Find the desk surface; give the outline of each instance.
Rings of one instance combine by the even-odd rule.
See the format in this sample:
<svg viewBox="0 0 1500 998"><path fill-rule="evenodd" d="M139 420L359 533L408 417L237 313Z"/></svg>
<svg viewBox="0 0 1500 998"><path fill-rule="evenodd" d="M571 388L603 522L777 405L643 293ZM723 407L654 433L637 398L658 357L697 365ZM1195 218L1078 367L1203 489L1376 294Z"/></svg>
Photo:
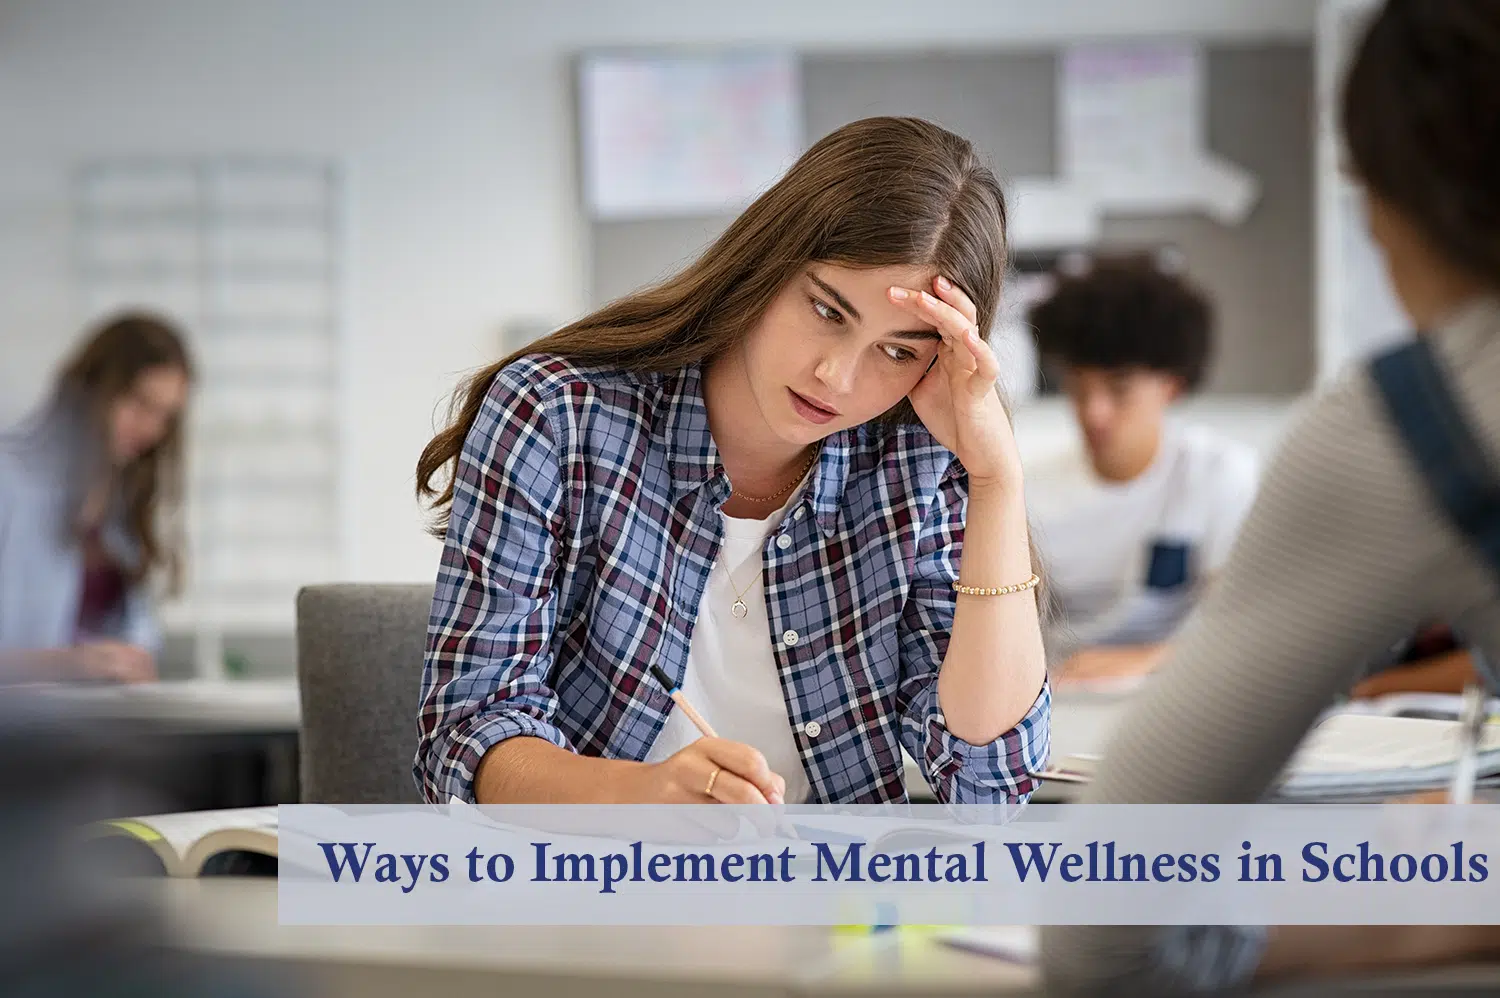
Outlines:
<svg viewBox="0 0 1500 998"><path fill-rule="evenodd" d="M196 880L167 879L143 882L145 889L160 899L180 948L295 973L311 986L302 993L355 998L409 997L416 993L462 993L471 986L493 994L624 997L698 995L708 988L729 996L791 996L1041 994L1036 970L955 950L922 933L846 935L815 927L556 927L547 926L315 927L278 925L276 881L219 877ZM262 720L279 717L295 726L295 684L289 683L165 683L147 687L76 691L113 709L141 711L144 716L184 718L218 710L247 719L258 709ZM1099 750L1123 711L1119 698L1064 694L1057 698L1053 737L1054 755ZM1457 969L1378 982L1384 989L1405 984L1452 993L1487 993L1497 985L1498 968ZM1322 982L1291 986L1280 994L1353 993L1370 982L1351 982L1347 989Z"/></svg>
<svg viewBox="0 0 1500 998"><path fill-rule="evenodd" d="M298 731L301 717L299 689L294 678L276 680L198 680L166 681L134 685L85 685L52 687L46 692L88 714L109 719L155 723L182 730L214 732L248 731L282 733Z"/></svg>
<svg viewBox="0 0 1500 998"><path fill-rule="evenodd" d="M49 688L46 694L60 699L81 713L105 719L144 723L171 731L198 734L295 734L301 727L300 691L294 678L274 680L186 680L122 686L116 685L61 686ZM1061 691L1055 695L1051 735L1052 757L1099 751L1123 712L1124 697ZM906 780L915 800L932 800L921 771L912 760L906 759ZM1033 798L1038 802L1054 802L1068 799L1069 786L1045 783Z"/></svg>
<svg viewBox="0 0 1500 998"><path fill-rule="evenodd" d="M300 728L301 710L299 691L295 678L272 680L183 680L124 686L99 685L55 687L47 692L93 715L110 719L154 723L185 731L214 732L252 731L278 733L295 732ZM1063 691L1055 695L1051 738L1053 758L1081 752L1098 752L1122 712L1123 698ZM915 789L926 786L920 770L908 760L907 784Z"/></svg>
<svg viewBox="0 0 1500 998"><path fill-rule="evenodd" d="M197 880L166 879L147 883L147 889L160 895L174 939L181 948L282 968L300 967L317 981L319 993L352 993L355 985L394 995L412 973L434 994L483 976L491 992L499 981L517 990L541 986L544 994L656 995L676 986L692 993L708 988L743 994L784 995L876 994L889 996L946 994L1037 993L1036 970L949 949L930 937L910 934L843 935L818 927L608 927L501 926L319 927L277 925L277 883L270 879L216 877Z"/></svg>
<svg viewBox="0 0 1500 998"><path fill-rule="evenodd" d="M301 720L300 696L295 678L264 680L173 680L134 685L84 685L51 687L47 693L111 716L126 719L166 720L209 725L266 725L295 729ZM1097 751L1122 710L1124 698L1105 695L1075 693L1065 690L1055 694L1051 740L1054 756Z"/></svg>
<svg viewBox="0 0 1500 998"><path fill-rule="evenodd" d="M139 882L162 906L176 948L260 970L294 975L287 983L303 994L343 998L407 998L416 993L476 994L624 998L700 995L711 987L715 994L775 998L1027 995L1044 994L1037 969L954 950L923 934L842 935L820 927L604 927L508 926L318 927L277 925L277 886L273 879L220 877L191 880L165 878ZM1375 993L1493 994L1500 990L1500 965L1471 965L1395 974L1380 979L1306 980L1264 990L1284 998Z"/></svg>

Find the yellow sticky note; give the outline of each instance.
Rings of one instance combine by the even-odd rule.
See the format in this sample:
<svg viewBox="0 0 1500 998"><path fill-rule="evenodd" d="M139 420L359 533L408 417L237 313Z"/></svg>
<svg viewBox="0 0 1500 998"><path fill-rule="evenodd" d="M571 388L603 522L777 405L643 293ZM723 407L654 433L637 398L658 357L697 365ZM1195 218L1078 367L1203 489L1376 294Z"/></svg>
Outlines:
<svg viewBox="0 0 1500 998"><path fill-rule="evenodd" d="M126 832L146 842L160 841L163 837L153 829L139 822L127 820L114 820L107 823Z"/></svg>
<svg viewBox="0 0 1500 998"><path fill-rule="evenodd" d="M836 935L866 935L874 932L874 927L867 924L839 924L831 927L832 933Z"/></svg>
<svg viewBox="0 0 1500 998"><path fill-rule="evenodd" d="M841 924L830 927L833 935L854 935L861 936L894 932L906 936L926 936L952 927L944 925L926 925L918 924L887 926L875 926L867 924Z"/></svg>

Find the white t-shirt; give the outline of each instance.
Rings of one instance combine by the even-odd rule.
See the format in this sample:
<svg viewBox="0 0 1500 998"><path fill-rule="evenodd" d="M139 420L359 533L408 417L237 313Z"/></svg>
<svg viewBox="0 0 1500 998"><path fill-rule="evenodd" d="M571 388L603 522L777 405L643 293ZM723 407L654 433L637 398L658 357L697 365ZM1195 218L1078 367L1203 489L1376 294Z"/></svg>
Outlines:
<svg viewBox="0 0 1500 998"><path fill-rule="evenodd" d="M1095 474L1082 447L1025 468L1028 510L1049 584L1058 598L1062 618L1048 642L1049 658L1057 659L1080 646L1149 643L1168 639L1192 608L1206 579L1223 564L1258 488L1259 463L1253 450L1203 427L1168 426L1153 464L1133 480L1119 484L1103 481Z"/></svg>
<svg viewBox="0 0 1500 998"><path fill-rule="evenodd" d="M764 519L740 519L723 516L724 540L699 605L681 692L722 738L748 744L762 751L771 769L786 779L786 803L805 803L811 787L787 715L785 698L772 648L763 577L764 549L769 536L780 526L791 501ZM645 762L660 762L702 736L682 711L673 709L647 754ZM736 593L745 606L745 617L734 616ZM792 490L793 500L800 499L801 488Z"/></svg>

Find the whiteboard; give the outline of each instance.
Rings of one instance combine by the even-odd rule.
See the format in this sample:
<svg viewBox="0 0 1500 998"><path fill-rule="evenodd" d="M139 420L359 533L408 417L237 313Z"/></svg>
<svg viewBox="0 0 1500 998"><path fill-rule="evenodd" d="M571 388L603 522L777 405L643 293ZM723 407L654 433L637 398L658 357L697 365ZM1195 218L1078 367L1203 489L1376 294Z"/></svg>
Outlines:
<svg viewBox="0 0 1500 998"><path fill-rule="evenodd" d="M772 184L799 154L802 140L801 90L797 58L790 52L741 52L715 55L586 55L580 62L580 124L585 202L593 217L604 220L712 214L735 211Z"/></svg>

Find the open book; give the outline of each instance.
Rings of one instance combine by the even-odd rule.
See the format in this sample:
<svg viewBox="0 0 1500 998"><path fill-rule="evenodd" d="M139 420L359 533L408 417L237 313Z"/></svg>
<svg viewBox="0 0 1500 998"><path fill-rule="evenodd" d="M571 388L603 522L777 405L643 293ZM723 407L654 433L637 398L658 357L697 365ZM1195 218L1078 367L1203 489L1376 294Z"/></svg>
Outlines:
<svg viewBox="0 0 1500 998"><path fill-rule="evenodd" d="M1424 692L1398 692L1367 700L1352 701L1343 705L1340 709L1345 712L1374 714L1386 716L1448 720L1457 720L1461 715L1463 698L1461 694ZM1489 716L1500 717L1500 699L1492 696L1487 700L1487 712Z"/></svg>
<svg viewBox="0 0 1500 998"><path fill-rule="evenodd" d="M1458 721L1353 713L1333 713L1311 731L1282 773L1276 793L1284 801L1395 795L1444 787L1450 778L1460 751L1461 729ZM1087 783L1093 778L1100 757L1082 754L1062 757L1037 776L1058 782ZM1482 786L1500 778L1500 724L1487 724L1478 747L1477 774Z"/></svg>
<svg viewBox="0 0 1500 998"><path fill-rule="evenodd" d="M159 871L178 878L218 874L275 874L278 851L278 827L277 808L267 807L167 814L99 822L89 828L88 837L122 856L132 851L130 846L115 850L115 845L130 842L146 849L134 848L138 860L147 849L160 863ZM132 862L133 871L151 866L147 863Z"/></svg>

